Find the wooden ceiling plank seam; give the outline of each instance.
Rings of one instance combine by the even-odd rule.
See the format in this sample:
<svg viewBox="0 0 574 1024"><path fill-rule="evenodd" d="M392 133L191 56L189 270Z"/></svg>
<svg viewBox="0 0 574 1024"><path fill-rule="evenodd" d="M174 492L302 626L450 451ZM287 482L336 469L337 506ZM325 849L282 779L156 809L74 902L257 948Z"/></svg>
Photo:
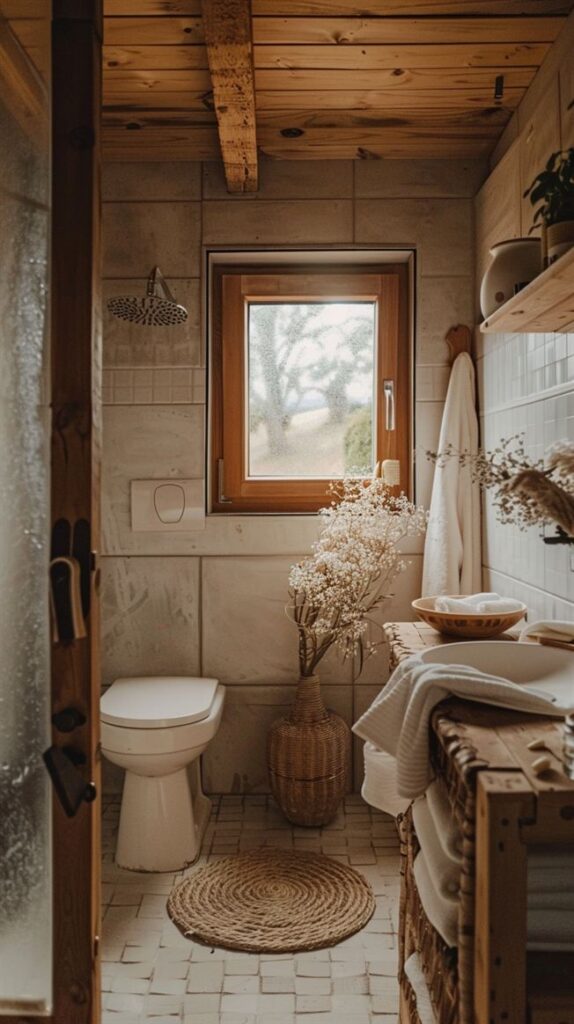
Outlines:
<svg viewBox="0 0 574 1024"><path fill-rule="evenodd" d="M254 72L250 0L202 0L202 14L221 151L228 190L233 193L258 191L258 176Z"/></svg>
<svg viewBox="0 0 574 1024"><path fill-rule="evenodd" d="M526 44L435 44L384 46L341 47L321 46L257 46L253 48L254 70L308 70L359 71L393 70L407 67L424 68L496 68L502 70L515 66L538 68L549 49L550 43ZM208 49L202 45L169 46L161 45L129 46L103 46L104 69L131 68L138 70L168 70L203 69L209 66Z"/></svg>
<svg viewBox="0 0 574 1024"><path fill-rule="evenodd" d="M549 49L549 44L445 44L346 47L281 45L270 47L254 46L254 62L256 70L273 69L288 69L371 70L410 67L422 68L429 67L493 67L502 69L514 66L539 67Z"/></svg>
<svg viewBox="0 0 574 1024"><path fill-rule="evenodd" d="M189 18L165 16L124 18L120 17L104 17L104 44L121 46L126 45L165 44L196 45L204 43L203 27L201 17Z"/></svg>
<svg viewBox="0 0 574 1024"><path fill-rule="evenodd" d="M511 17L451 18L338 18L262 17L252 18L253 42L259 45L285 43L339 45L386 44L439 42L446 43L483 42L551 42L557 37L566 17L545 17L515 18ZM149 45L196 45L205 42L201 17L186 17L165 15L152 17L105 17L104 22L104 44L120 46ZM38 22L32 19L21 19L19 35L25 38L36 30Z"/></svg>
<svg viewBox="0 0 574 1024"><path fill-rule="evenodd" d="M255 45L298 44L353 46L368 44L434 43L438 42L452 44L470 42L477 43L526 42L551 43L558 35L566 20L565 16L520 18L506 17L459 18L373 18L357 17L339 18L326 16L321 18L275 17L253 17L253 40Z"/></svg>
<svg viewBox="0 0 574 1024"><path fill-rule="evenodd" d="M393 90L330 90L317 91L259 90L256 94L256 111L285 111L291 109L327 109L368 110L387 106L399 110L406 107L417 107L422 110L439 110L445 108L469 110L498 106L514 110L526 92L525 88L505 89L502 103L498 104L493 103L493 89L458 90L452 89L407 91Z"/></svg>
<svg viewBox="0 0 574 1024"><path fill-rule="evenodd" d="M377 17L418 16L430 17L453 16L466 17L507 15L515 17L530 16L548 16L571 13L574 3L556 0L483 0L414 0L345 0L272 0L253 0L253 16L267 15L274 16L373 16Z"/></svg>
<svg viewBox="0 0 574 1024"><path fill-rule="evenodd" d="M273 128L280 131L286 126L297 127L305 131L312 129L335 130L341 127L356 127L364 129L376 129L420 124L428 129L440 130L444 126L454 125L495 127L506 124L512 113L511 109L480 109L472 111L446 108L434 113L417 108L397 110L386 108L367 111L332 110L328 111L318 110L260 112L257 124L258 128ZM130 109L106 109L103 116L103 124L123 127L126 131L153 128L190 128L216 124L215 113L204 111L164 110L145 110L136 114Z"/></svg>
<svg viewBox="0 0 574 1024"><path fill-rule="evenodd" d="M407 17L449 17L506 16L510 17L567 15L574 7L574 0L282 0L252 0L252 12L254 16L308 16L312 17L336 15L340 16ZM118 17L163 16L192 16L201 15L201 0L104 0L105 16ZM2 0L2 6L6 17L33 16L37 13L37 0Z"/></svg>
<svg viewBox="0 0 574 1024"><path fill-rule="evenodd" d="M281 89L287 87L296 90L338 90L350 88L405 90L409 88L433 89L461 89L479 86L491 88L493 96L497 70L490 68L410 68L379 69L377 70L337 71L321 69L255 69L255 83L257 92L261 89ZM527 88L536 74L537 68L501 68L504 78L504 87Z"/></svg>

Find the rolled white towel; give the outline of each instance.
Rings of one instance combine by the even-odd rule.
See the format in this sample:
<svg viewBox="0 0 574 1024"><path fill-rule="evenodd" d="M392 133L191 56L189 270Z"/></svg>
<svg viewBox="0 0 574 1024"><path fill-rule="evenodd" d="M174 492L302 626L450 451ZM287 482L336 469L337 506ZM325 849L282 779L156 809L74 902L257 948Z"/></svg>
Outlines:
<svg viewBox="0 0 574 1024"><path fill-rule="evenodd" d="M416 1014L421 1024L436 1024L436 1016L434 1011L427 984L418 953L414 952L405 962L404 969L406 975L416 996Z"/></svg>
<svg viewBox="0 0 574 1024"><path fill-rule="evenodd" d="M366 803L382 811L395 817L405 812L410 803L408 799L399 796L397 790L397 768L396 759L391 755L376 748L373 744L366 742L364 746L364 762L365 774L361 794Z"/></svg>
<svg viewBox="0 0 574 1024"><path fill-rule="evenodd" d="M437 778L427 787L426 796L430 811L435 822L435 826L438 837L445 852L450 858L462 862L462 837L459 829L454 820L445 785L441 778Z"/></svg>
<svg viewBox="0 0 574 1024"><path fill-rule="evenodd" d="M514 599L502 597L495 593L482 593L463 598L459 598L444 596L435 599L435 609L444 612L464 614L477 614L508 613L520 610L522 603Z"/></svg>
<svg viewBox="0 0 574 1024"><path fill-rule="evenodd" d="M420 847L436 884L443 895L451 897L459 892L460 885L461 863L460 855L452 856L441 843L437 831L437 824L427 797L423 796L415 800L413 806L413 822Z"/></svg>
<svg viewBox="0 0 574 1024"><path fill-rule="evenodd" d="M574 622L563 620L540 620L527 625L521 632L520 637L521 642L530 636L539 636L567 642L574 642Z"/></svg>
<svg viewBox="0 0 574 1024"><path fill-rule="evenodd" d="M435 599L435 609L439 611L456 613L457 612L471 613L476 611L477 605L484 601L500 600L499 596L495 593L486 592L464 597L460 597L440 596Z"/></svg>
<svg viewBox="0 0 574 1024"><path fill-rule="evenodd" d="M574 913L574 893L571 888L565 888L551 892L541 892L537 890L532 891L530 876L529 874L528 901L528 906L529 910L554 911L559 913L564 910Z"/></svg>
<svg viewBox="0 0 574 1024"><path fill-rule="evenodd" d="M539 949L571 951L574 947L574 912L568 909L554 910L543 910L533 909L529 907L527 917L528 948Z"/></svg>
<svg viewBox="0 0 574 1024"><path fill-rule="evenodd" d="M499 613L509 613L519 611L523 606L521 602L511 599L498 598L497 600L482 601L476 605L477 611L482 614Z"/></svg>
<svg viewBox="0 0 574 1024"><path fill-rule="evenodd" d="M415 858L413 866L413 873L420 899L428 919L449 947L456 947L458 943L458 910L459 904L457 896L448 896L440 891L436 885L423 854L419 852Z"/></svg>
<svg viewBox="0 0 574 1024"><path fill-rule="evenodd" d="M421 850L416 856L413 867L413 872L418 892L425 912L430 922L450 947L456 946L458 941L458 913L459 903L457 897L449 896L440 891L433 873ZM528 906L528 949L557 950L574 951L574 912L566 906L558 910L551 908L537 908Z"/></svg>

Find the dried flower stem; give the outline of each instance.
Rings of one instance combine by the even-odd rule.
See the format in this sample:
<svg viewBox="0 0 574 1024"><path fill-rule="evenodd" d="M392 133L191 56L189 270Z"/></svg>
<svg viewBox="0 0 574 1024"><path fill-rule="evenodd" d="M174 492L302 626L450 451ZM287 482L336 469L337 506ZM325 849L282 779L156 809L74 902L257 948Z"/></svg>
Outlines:
<svg viewBox="0 0 574 1024"><path fill-rule="evenodd" d="M344 659L358 653L361 659L373 653L377 645L365 637L371 614L388 596L391 582L407 565L399 554L399 543L407 536L422 532L426 524L426 511L409 503L407 496L394 497L381 479L364 481L348 479L330 488L335 498L330 506L321 510L323 528L310 556L292 567L289 578L290 602L285 611L298 628L300 673L303 677L313 675L322 659L333 645L338 647Z"/></svg>
<svg viewBox="0 0 574 1024"><path fill-rule="evenodd" d="M533 525L543 525L552 520L569 536L574 536L574 443L560 442L547 451L546 464L540 461L533 462L526 453L522 435L518 434L501 440L500 446L491 451L480 450L477 454L458 451L449 445L442 453L427 452L427 457L439 465L449 458L457 458L461 466L469 466L473 478L486 490L494 489L494 504L499 522L516 524L522 531Z"/></svg>

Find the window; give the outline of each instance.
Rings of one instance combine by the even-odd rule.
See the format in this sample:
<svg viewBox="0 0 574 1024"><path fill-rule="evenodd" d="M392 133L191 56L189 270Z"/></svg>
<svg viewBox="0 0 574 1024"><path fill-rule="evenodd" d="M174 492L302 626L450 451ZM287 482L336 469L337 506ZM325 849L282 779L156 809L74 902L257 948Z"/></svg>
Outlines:
<svg viewBox="0 0 574 1024"><path fill-rule="evenodd" d="M314 512L328 501L329 482L345 475L372 476L378 461L398 459L401 465L401 488L409 489L409 363L408 359L407 265L341 267L337 265L321 268L314 266L214 266L212 297L211 432L212 511L227 512Z"/></svg>

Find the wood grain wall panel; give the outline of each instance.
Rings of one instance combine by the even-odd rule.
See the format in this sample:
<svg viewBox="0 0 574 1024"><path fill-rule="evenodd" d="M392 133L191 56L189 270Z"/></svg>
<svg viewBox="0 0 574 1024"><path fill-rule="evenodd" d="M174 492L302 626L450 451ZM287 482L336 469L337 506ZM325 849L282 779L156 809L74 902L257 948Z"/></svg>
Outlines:
<svg viewBox="0 0 574 1024"><path fill-rule="evenodd" d="M524 236L532 230L534 210L529 198L521 195L531 183L538 172L542 170L551 153L560 149L560 106L557 75L549 84L545 95L525 124L519 117L520 133L520 167L521 229Z"/></svg>
<svg viewBox="0 0 574 1024"><path fill-rule="evenodd" d="M496 242L521 236L520 144L518 139L510 148L479 191L475 201L476 279L477 297L480 287L480 283L490 260L489 249Z"/></svg>
<svg viewBox="0 0 574 1024"><path fill-rule="evenodd" d="M568 148L574 146L574 59L563 64L560 70L559 77L560 105L561 143L562 148Z"/></svg>
<svg viewBox="0 0 574 1024"><path fill-rule="evenodd" d="M543 63L533 78L520 104L493 151L491 157L491 167L494 167L511 143L523 132L525 127L533 117L538 106L547 100L549 90L553 91L555 79L560 75L562 69L566 69L572 65L572 55L574 51L574 13L565 22L562 30L552 46Z"/></svg>

